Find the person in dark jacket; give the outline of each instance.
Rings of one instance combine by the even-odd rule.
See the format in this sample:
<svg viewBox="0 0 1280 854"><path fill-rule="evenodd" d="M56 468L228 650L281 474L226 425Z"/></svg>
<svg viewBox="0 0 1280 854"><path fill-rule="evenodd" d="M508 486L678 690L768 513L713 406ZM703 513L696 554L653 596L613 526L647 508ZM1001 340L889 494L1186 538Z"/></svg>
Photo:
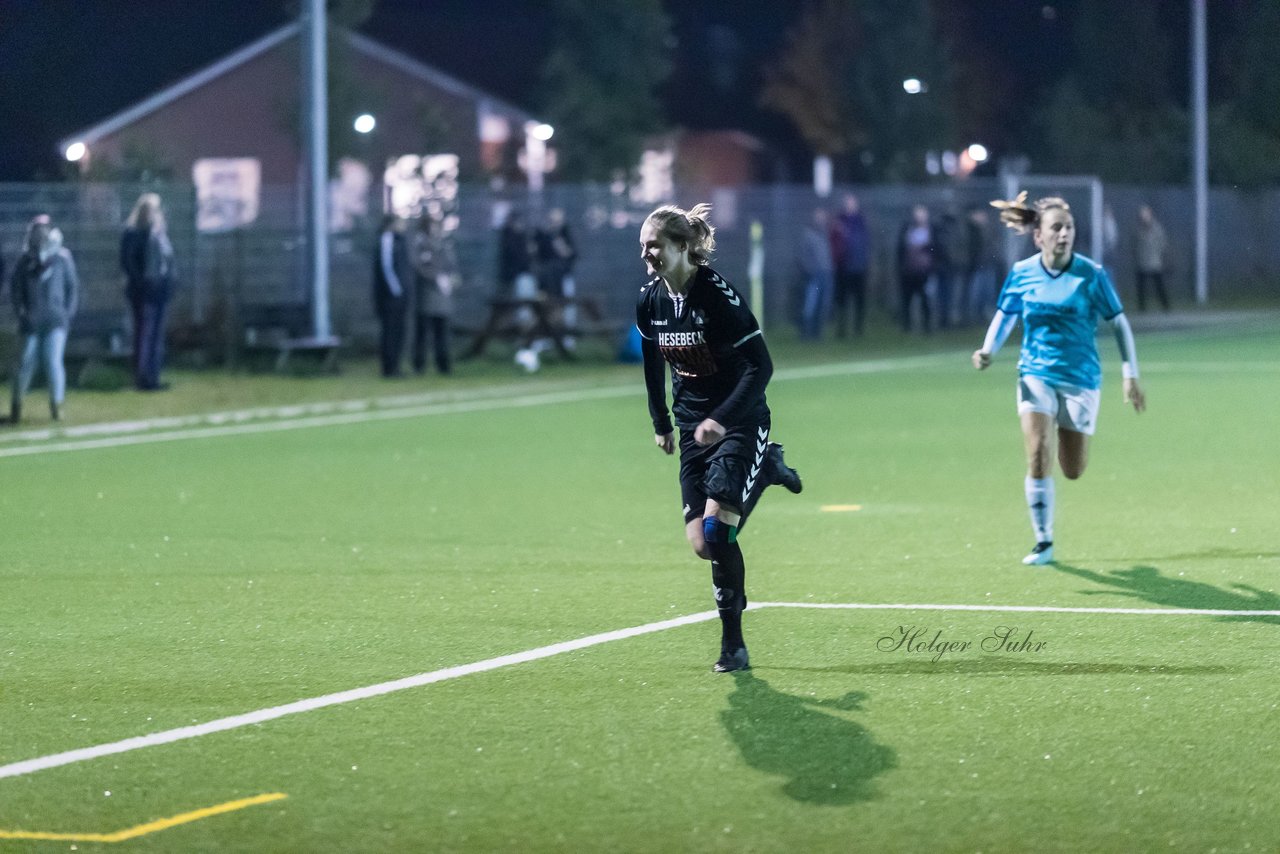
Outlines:
<svg viewBox="0 0 1280 854"><path fill-rule="evenodd" d="M444 234L441 222L424 214L410 242L413 258L415 291L412 351L412 363L415 373L424 374L427 363L427 338L432 340L436 370L442 375L451 374L451 359L449 339L449 324L453 313L454 293L460 280L453 242Z"/></svg>
<svg viewBox="0 0 1280 854"><path fill-rule="evenodd" d="M923 328L926 333L931 331L931 308L926 286L936 271L936 254L935 236L928 209L922 205L914 205L910 219L901 227L898 242L899 311L902 330L909 333L912 327L912 304L918 300L920 304Z"/></svg>
<svg viewBox="0 0 1280 854"><path fill-rule="evenodd" d="M865 325L866 283L870 260L870 232L856 195L848 194L844 200L842 213L837 217L832 230L832 242L836 265L834 301L834 312L836 323L836 335L845 338L848 314L851 309L853 334L861 337Z"/></svg>
<svg viewBox="0 0 1280 854"><path fill-rule="evenodd" d="M15 265L10 284L12 304L17 318L21 344L19 364L13 379L11 403L11 421L16 424L21 418L23 399L33 379L37 363L42 363L49 386L51 416L55 420L61 420L66 383L63 361L69 325L76 312L79 295L79 282L75 264L70 252L62 247L62 235L47 215L39 215L31 221L27 233L24 252Z"/></svg>
<svg viewBox="0 0 1280 854"><path fill-rule="evenodd" d="M531 298L536 295L537 281L535 273L537 263L537 241L527 224L523 213L518 210L511 210L500 231L499 244L498 275L500 286L507 296L514 296L518 298Z"/></svg>
<svg viewBox="0 0 1280 854"><path fill-rule="evenodd" d="M402 377L401 362L404 347L408 300L408 286L412 280L409 271L408 255L405 245L403 222L393 214L388 214L383 219L374 248L373 259L373 303L381 325L380 350L382 375L386 378Z"/></svg>
<svg viewBox="0 0 1280 854"><path fill-rule="evenodd" d="M140 196L126 222L120 245L120 265L126 276L125 294L131 309L134 335L133 360L135 386L141 391L159 391L170 387L159 380L165 357L164 334L164 317L172 293L174 253L168 235L160 197L154 193L145 193Z"/></svg>

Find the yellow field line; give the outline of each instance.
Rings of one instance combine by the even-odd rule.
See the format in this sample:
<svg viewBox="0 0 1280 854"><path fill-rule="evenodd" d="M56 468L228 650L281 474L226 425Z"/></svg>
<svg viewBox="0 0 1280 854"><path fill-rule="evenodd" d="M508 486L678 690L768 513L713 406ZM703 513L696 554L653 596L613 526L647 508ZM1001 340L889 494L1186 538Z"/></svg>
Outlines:
<svg viewBox="0 0 1280 854"><path fill-rule="evenodd" d="M97 842L112 843L124 841L217 815L287 798L285 793L269 793L217 805L150 822L111 833L62 833L0 830L0 839L19 840L43 840Z"/></svg>

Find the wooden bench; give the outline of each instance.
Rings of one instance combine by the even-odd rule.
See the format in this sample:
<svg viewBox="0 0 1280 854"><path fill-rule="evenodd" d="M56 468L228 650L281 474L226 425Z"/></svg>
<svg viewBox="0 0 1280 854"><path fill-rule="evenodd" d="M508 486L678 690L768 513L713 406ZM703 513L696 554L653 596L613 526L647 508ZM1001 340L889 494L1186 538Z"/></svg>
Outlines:
<svg viewBox="0 0 1280 854"><path fill-rule="evenodd" d="M623 327L606 322L598 303L590 297L559 297L543 295L527 298L506 297L491 300L488 320L476 334L463 357L468 358L479 356L485 352L491 340L498 338L516 342L519 347L528 347L536 340L548 340L560 355L567 359L574 359L572 342L575 338L596 335L616 336ZM566 310L576 307L578 317L571 326L566 319Z"/></svg>
<svg viewBox="0 0 1280 854"><path fill-rule="evenodd" d="M133 357L132 339L128 309L122 307L118 309L99 309L79 311L70 323L64 358L68 379L73 386L80 386L94 367L105 364L120 365L131 372Z"/></svg>
<svg viewBox="0 0 1280 854"><path fill-rule="evenodd" d="M246 353L275 353L274 370L283 373L294 353L310 354L317 360L322 371L333 372L338 371L337 358L341 340L337 335L318 337L310 334L312 321L310 306L300 303L275 303L271 304L246 304L239 307L239 325L242 331L239 348Z"/></svg>

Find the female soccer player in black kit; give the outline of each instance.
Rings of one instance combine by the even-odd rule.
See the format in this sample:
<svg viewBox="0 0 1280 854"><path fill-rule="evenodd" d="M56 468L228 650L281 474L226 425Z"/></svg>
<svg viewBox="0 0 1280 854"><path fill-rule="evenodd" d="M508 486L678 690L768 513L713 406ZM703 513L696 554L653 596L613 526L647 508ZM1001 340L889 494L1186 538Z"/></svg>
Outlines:
<svg viewBox="0 0 1280 854"><path fill-rule="evenodd" d="M662 206L647 216L640 233L642 257L652 278L641 291L637 307L637 327L643 339L644 372L656 444L665 454L673 454L676 443L671 415L680 429L680 480L687 537L697 556L711 561L714 591L722 627L721 654L713 668L717 673L748 669L749 661L741 627L741 615L747 603L744 587L745 567L736 535L767 485L778 482L795 494L801 491L800 478L783 461L781 446L769 442L770 416L764 392L772 373L772 362L756 319L738 292L707 264L715 244L707 203L687 211L674 206ZM673 402L670 413L667 406L663 360L670 364Z"/></svg>

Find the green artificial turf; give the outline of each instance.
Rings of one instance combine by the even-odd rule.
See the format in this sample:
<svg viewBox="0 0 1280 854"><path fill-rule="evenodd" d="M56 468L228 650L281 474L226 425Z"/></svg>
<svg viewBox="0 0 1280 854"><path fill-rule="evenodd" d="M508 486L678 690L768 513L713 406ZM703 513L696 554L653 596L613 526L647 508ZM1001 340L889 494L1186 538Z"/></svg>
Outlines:
<svg viewBox="0 0 1280 854"><path fill-rule="evenodd" d="M823 610L765 606L743 618L754 667L747 674L712 675L719 629L712 619L207 736L0 779L0 831L108 832L257 794L283 792L287 799L174 827L120 845L132 851L1256 851L1277 849L1280 618L1106 613L962 611L927 608ZM674 461L654 448L637 369L590 366L527 380L480 369L454 396L486 395L488 409L0 458L0 766L711 609L709 569L684 544ZM770 490L741 537L753 602L1140 609L1280 610L1275 386L1280 374L1274 327L1147 334L1138 340L1150 410L1140 416L1123 406L1112 344L1101 341L1108 376L1088 473L1077 483L1058 477L1057 565L1030 570L1018 562L1032 542L1021 488L1024 466L1013 402L1013 346L985 374L972 371L958 335L909 356L779 348L771 394L774 434L806 481L801 496ZM348 378L296 393L320 401L385 388ZM2 851L99 850L102 842L0 841ZM515 406L521 394L605 389L584 399ZM919 639L956 644L941 654L894 643L917 630ZM240 392L210 396L210 407L246 403Z"/></svg>

